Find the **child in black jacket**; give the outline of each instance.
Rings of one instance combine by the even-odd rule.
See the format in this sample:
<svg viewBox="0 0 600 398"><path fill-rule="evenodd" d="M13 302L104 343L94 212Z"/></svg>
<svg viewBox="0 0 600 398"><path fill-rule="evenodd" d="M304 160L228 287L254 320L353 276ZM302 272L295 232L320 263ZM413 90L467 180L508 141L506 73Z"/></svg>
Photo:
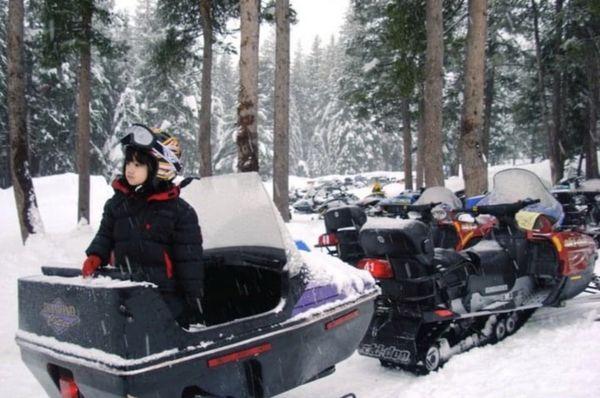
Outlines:
<svg viewBox="0 0 600 398"><path fill-rule="evenodd" d="M140 125L133 125L129 132L121 141L125 149L125 161L122 176L113 182L114 196L106 202L99 230L86 251L87 258L81 271L84 277L92 275L97 268L111 263L130 275L131 280L146 281L156 284L177 322L184 327L201 320L202 270L201 264L202 250L202 237L196 213L190 205L179 197L180 188L171 182L180 168L179 157L181 152L178 140L169 134Z"/></svg>

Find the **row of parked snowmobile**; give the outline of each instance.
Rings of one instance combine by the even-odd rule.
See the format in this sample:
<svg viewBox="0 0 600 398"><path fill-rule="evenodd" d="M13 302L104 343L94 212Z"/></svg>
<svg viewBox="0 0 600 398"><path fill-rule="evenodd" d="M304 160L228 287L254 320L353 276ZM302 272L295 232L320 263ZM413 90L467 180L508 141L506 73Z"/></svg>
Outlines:
<svg viewBox="0 0 600 398"><path fill-rule="evenodd" d="M492 190L484 196L467 201L467 207L447 189L440 187L429 188L412 204L395 205L385 211L399 218L370 218L359 206L347 206L327 211L324 216L326 233L320 236L318 246L354 266L369 271L382 289L376 303L375 314L358 350L361 355L377 358L384 367L398 367L417 373L426 373L436 370L452 356L475 346L498 342L516 331L538 307L557 306L585 291L598 292L598 278L593 274L597 253L596 242L585 227L565 223L565 208L551 193L536 175L523 169L509 169L496 173Z"/></svg>

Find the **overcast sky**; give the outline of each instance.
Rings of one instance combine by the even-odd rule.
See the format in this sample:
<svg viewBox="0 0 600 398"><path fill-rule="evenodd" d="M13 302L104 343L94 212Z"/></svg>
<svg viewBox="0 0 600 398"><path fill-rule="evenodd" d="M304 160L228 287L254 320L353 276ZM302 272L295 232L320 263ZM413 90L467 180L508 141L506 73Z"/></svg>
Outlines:
<svg viewBox="0 0 600 398"><path fill-rule="evenodd" d="M296 10L298 22L291 27L291 36L292 54L296 48L299 40L305 53L309 50L316 35L320 36L323 43L327 43L332 35L337 35L343 22L346 11L349 4L349 0L290 0L292 7ZM137 6L139 0L116 0L116 4L118 8L125 8L132 12Z"/></svg>

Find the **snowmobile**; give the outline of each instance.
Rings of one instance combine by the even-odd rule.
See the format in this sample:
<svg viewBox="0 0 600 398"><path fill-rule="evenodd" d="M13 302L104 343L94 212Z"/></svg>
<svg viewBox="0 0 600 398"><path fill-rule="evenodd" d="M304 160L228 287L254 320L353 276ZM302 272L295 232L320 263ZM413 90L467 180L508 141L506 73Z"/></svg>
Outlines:
<svg viewBox="0 0 600 398"><path fill-rule="evenodd" d="M330 196L322 203L316 207L315 212L322 216L330 209L336 208L341 206L352 205L358 201L358 197L355 195L346 191L341 191Z"/></svg>
<svg viewBox="0 0 600 398"><path fill-rule="evenodd" d="M256 172L206 178L192 183L181 194L198 212L204 234L203 322L185 329L178 325L154 284L129 280L126 268L104 268L99 277L83 280L79 269L50 267L42 268L43 274L19 279L19 327L16 338L23 360L50 397L88 398L103 397L265 397L274 395L332 373L337 363L351 355L368 327L379 290L369 274L357 270L344 284L335 278L319 278L319 269L296 250Z"/></svg>
<svg viewBox="0 0 600 398"><path fill-rule="evenodd" d="M394 210L398 209L399 210L405 205L409 205L413 203L418 199L420 195L420 191L403 191L398 195L392 198L388 198L380 200L373 208L373 211L368 215L379 216L395 216Z"/></svg>
<svg viewBox="0 0 600 398"><path fill-rule="evenodd" d="M453 355L478 345L497 342L516 331L538 307L557 306L584 291L593 279L593 268L597 256L595 243L589 236L577 231L561 229L562 208L534 173L520 169L509 169L495 174L494 189L471 210L472 215L488 214L496 218L498 223L486 238L468 249L462 251L434 248L430 229L421 221L383 218L369 220L361 229L359 238L366 255L356 266L372 272L383 292L376 304L376 313L359 348L359 354L376 358L386 367L399 367L417 373L426 373L436 370Z"/></svg>
<svg viewBox="0 0 600 398"><path fill-rule="evenodd" d="M350 193L348 193L346 187L341 185L333 185L329 184L321 187L315 190L308 192L305 197L298 200L292 204L292 208L297 212L306 214L317 213L322 214L329 208L337 206L350 204L358 200L356 196Z"/></svg>
<svg viewBox="0 0 600 398"><path fill-rule="evenodd" d="M462 203L454 193L447 188L438 186L425 189L414 203L410 204L394 203L379 203L384 215L391 218L416 219L420 220L431 228L434 247L461 250L475 244L488 234L495 222L494 217L482 216L475 218L462 216Z"/></svg>
<svg viewBox="0 0 600 398"><path fill-rule="evenodd" d="M597 243L600 242L600 179L595 179L585 180L580 177L572 177L555 186L551 191L554 197L562 204L565 215L564 225L569 225L573 228L577 228L593 237Z"/></svg>

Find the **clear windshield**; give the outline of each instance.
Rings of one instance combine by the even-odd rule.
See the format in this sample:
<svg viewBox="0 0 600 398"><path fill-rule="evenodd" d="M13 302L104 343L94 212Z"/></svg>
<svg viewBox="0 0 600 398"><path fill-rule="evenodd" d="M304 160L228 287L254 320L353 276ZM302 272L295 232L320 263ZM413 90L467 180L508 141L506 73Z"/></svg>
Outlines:
<svg viewBox="0 0 600 398"><path fill-rule="evenodd" d="M534 205L528 209L540 212L549 215L558 221L562 220L563 212L561 204L555 199L537 175L527 170L515 168L501 171L495 174L493 181L494 185L492 191L481 200L477 205L487 205L513 203L522 200L529 199L540 200L539 204Z"/></svg>
<svg viewBox="0 0 600 398"><path fill-rule="evenodd" d="M580 186L575 190L582 192L600 192L600 179L592 179L581 182Z"/></svg>
<svg viewBox="0 0 600 398"><path fill-rule="evenodd" d="M437 203L439 202L446 205L452 210L461 208L462 204L460 200L450 189L443 187L430 187L425 190L414 204L417 205L433 203Z"/></svg>

